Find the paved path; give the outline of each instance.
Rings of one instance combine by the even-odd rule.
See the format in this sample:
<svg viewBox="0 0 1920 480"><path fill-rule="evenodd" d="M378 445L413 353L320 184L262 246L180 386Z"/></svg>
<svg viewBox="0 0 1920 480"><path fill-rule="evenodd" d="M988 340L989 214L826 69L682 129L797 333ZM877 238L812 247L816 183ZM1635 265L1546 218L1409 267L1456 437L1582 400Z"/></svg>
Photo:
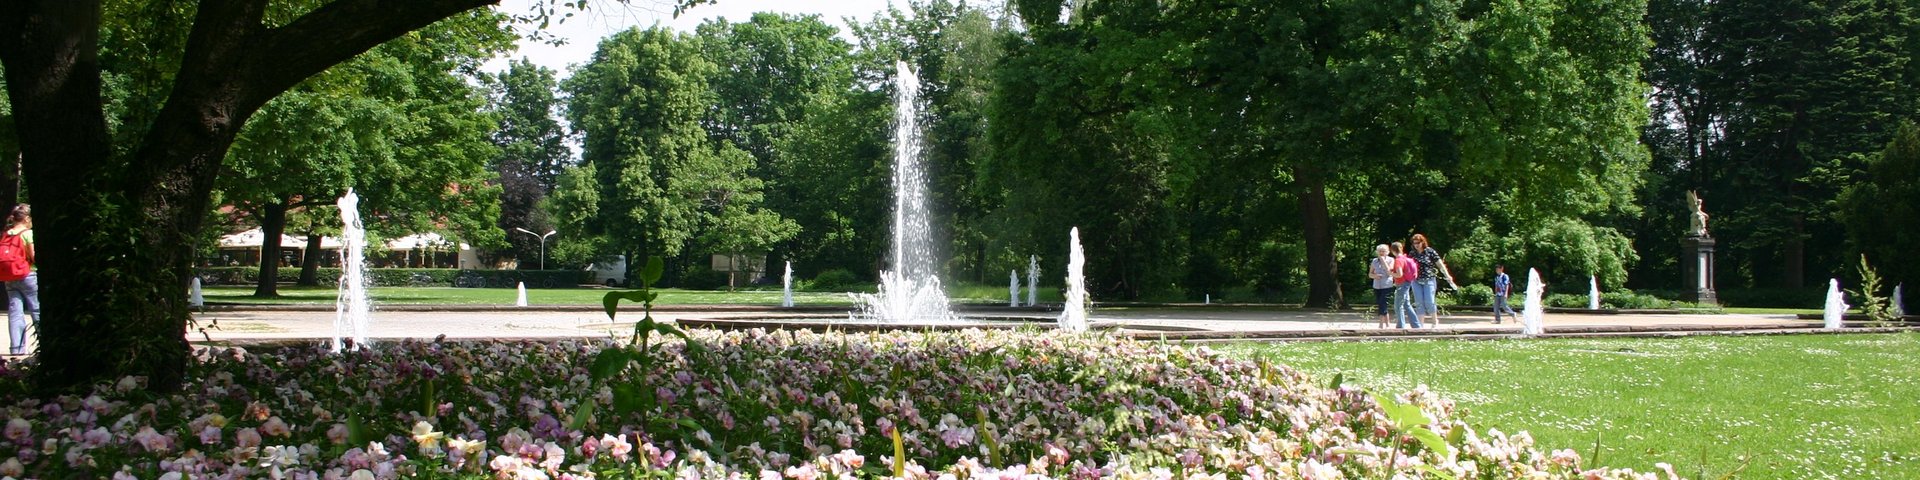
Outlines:
<svg viewBox="0 0 1920 480"><path fill-rule="evenodd" d="M630 331L630 322L640 319L638 312L621 312L622 325L610 324L604 314L596 311L521 310L509 307L488 311L376 311L370 329L374 338L507 338L604 337L618 331ZM1093 322L1113 324L1130 331L1152 331L1166 329L1240 332L1377 330L1375 321L1362 313L1228 308L1125 308L1094 311ZM190 341L249 341L273 339L319 339L333 336L333 311L230 310L199 313L195 317L206 333L189 332ZM1551 314L1546 315L1547 328L1584 326L1803 327L1819 323L1794 319L1791 315L1625 314L1609 315ZM773 307L758 309L734 307L715 311L674 311L655 313L657 319L703 318L804 317L820 319L846 318L846 314L833 309L810 309L800 313ZM1462 327L1482 331L1491 328L1519 329L1511 321L1494 326L1490 314L1467 313L1443 318L1436 334ZM993 315L1045 319L1055 313L1030 310L1010 310Z"/></svg>

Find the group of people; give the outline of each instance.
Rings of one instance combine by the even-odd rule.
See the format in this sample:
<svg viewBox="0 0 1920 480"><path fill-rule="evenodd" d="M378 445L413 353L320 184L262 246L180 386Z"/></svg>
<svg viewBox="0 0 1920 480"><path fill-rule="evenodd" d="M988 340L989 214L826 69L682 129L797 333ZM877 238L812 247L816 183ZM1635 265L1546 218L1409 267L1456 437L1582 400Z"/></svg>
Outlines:
<svg viewBox="0 0 1920 480"><path fill-rule="evenodd" d="M1391 317L1396 328L1419 328L1439 325L1438 309L1435 299L1439 279L1444 277L1450 287L1458 288L1439 251L1433 248L1424 235L1416 233L1410 239L1410 247L1400 242L1377 245L1368 269L1375 295L1375 304L1380 328L1386 328Z"/></svg>
<svg viewBox="0 0 1920 480"><path fill-rule="evenodd" d="M25 355L28 341L30 320L36 323L39 317L39 307L34 243L30 205L18 203L7 216L4 234L0 234L0 282L4 282L8 309L9 355Z"/></svg>

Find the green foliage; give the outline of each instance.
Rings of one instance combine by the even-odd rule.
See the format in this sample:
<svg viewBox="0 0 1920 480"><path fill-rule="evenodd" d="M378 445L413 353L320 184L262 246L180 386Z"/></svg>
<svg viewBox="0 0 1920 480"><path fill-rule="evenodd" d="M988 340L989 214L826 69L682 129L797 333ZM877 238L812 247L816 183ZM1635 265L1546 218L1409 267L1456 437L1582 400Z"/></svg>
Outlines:
<svg viewBox="0 0 1920 480"><path fill-rule="evenodd" d="M849 270L836 268L826 270L814 276L807 286L807 290L822 291L842 291L868 283L863 281Z"/></svg>
<svg viewBox="0 0 1920 480"><path fill-rule="evenodd" d="M1879 269L1892 284L1920 284L1920 230L1916 230L1916 220L1920 220L1920 127L1912 121L1905 121L1879 154L1871 158L1862 172L1855 176L1856 181L1845 190L1840 199L1849 243L1880 263Z"/></svg>
<svg viewBox="0 0 1920 480"><path fill-rule="evenodd" d="M500 220L497 227L505 233L510 253L522 265L537 265L540 259L542 244L541 238L520 233L516 228L541 234L553 230L555 225L538 205L556 188L563 170L572 164L572 152L565 142L565 132L555 116L560 105L555 95L558 88L555 72L522 59L511 63L507 70L495 75L483 75L481 79L491 88L489 111L500 119L499 129L491 137L499 152L490 165L500 189Z"/></svg>
<svg viewBox="0 0 1920 480"><path fill-rule="evenodd" d="M684 351L690 354L702 352L702 348L683 330L671 323L656 321L651 315L651 308L660 295L649 288L660 280L663 274L664 262L660 256L650 257L636 273L640 288L633 290L609 292L604 295L603 308L610 321L615 320L620 303L624 301L639 302L643 308L643 319L635 323L631 344L606 348L597 355L589 368L590 379L595 386L603 385L630 368L643 374L629 376L640 380L608 385L613 393L614 412L619 415L638 414L644 427L660 428L649 423L658 419L668 427L684 426L698 431L700 426L680 420L654 418L651 411L657 404L654 391L645 384L653 365L664 360L657 358L656 345L651 340L654 335L677 337L686 342ZM583 402L575 411L573 424L579 428L593 423L595 410L591 402Z"/></svg>
<svg viewBox="0 0 1920 480"><path fill-rule="evenodd" d="M732 144L712 140L700 124L715 101L709 81L717 67L702 55L698 39L659 28L626 30L603 40L593 59L562 84L570 96L567 112L573 127L583 133L583 166L563 173L547 211L558 223L584 226L562 232L558 249L564 257L624 255L641 259L643 253L678 257L701 239L714 253L752 252L792 234L797 225L761 208L763 182L747 174L754 159Z"/></svg>
<svg viewBox="0 0 1920 480"><path fill-rule="evenodd" d="M1900 320L1894 313L1890 298L1880 295L1881 290L1886 287L1882 284L1880 277L1873 268L1868 265L1866 256L1862 255L1857 269L1861 279L1859 288L1850 292L1858 299L1856 307L1860 309L1868 316L1871 326L1881 327L1896 326Z"/></svg>
<svg viewBox="0 0 1920 480"><path fill-rule="evenodd" d="M1482 284L1475 283L1473 284L1463 285L1460 289L1454 292L1453 296L1458 305L1493 305L1494 292L1491 286ZM1509 297L1510 302L1516 299L1513 297Z"/></svg>

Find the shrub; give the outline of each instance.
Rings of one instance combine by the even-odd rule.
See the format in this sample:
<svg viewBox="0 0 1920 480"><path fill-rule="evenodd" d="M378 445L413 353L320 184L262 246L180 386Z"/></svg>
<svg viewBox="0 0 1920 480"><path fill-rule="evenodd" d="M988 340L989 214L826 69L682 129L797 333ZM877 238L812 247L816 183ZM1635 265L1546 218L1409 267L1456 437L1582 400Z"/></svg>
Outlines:
<svg viewBox="0 0 1920 480"><path fill-rule="evenodd" d="M1453 295L1459 305L1466 305L1479 306L1492 305L1494 293L1492 287L1488 285L1476 284L1469 284L1462 287L1457 291Z"/></svg>
<svg viewBox="0 0 1920 480"><path fill-rule="evenodd" d="M834 268L823 271L814 277L807 287L811 290L830 291L842 291L858 287L862 284L858 276L845 269L839 268Z"/></svg>
<svg viewBox="0 0 1920 480"><path fill-rule="evenodd" d="M1615 291L1602 291L1601 302L1604 308L1627 309L1660 309L1673 308L1677 306L1675 302L1657 297L1657 296L1639 293L1626 289Z"/></svg>
<svg viewBox="0 0 1920 480"><path fill-rule="evenodd" d="M450 286L473 288L512 288L524 282L528 288L571 288L592 282L592 272L579 270L457 270L450 280Z"/></svg>

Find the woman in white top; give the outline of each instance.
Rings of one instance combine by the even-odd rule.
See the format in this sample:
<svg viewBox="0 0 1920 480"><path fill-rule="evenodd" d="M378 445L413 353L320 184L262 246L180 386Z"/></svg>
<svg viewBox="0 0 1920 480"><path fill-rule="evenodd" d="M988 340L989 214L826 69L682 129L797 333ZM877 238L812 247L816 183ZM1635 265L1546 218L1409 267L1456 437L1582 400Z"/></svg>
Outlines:
<svg viewBox="0 0 1920 480"><path fill-rule="evenodd" d="M1384 329L1388 327L1388 320L1391 313L1390 303L1395 287L1394 278L1399 275L1396 259L1390 255L1390 249L1386 244L1376 245L1375 256L1370 262L1369 273L1375 295L1375 306L1378 316L1379 328Z"/></svg>

